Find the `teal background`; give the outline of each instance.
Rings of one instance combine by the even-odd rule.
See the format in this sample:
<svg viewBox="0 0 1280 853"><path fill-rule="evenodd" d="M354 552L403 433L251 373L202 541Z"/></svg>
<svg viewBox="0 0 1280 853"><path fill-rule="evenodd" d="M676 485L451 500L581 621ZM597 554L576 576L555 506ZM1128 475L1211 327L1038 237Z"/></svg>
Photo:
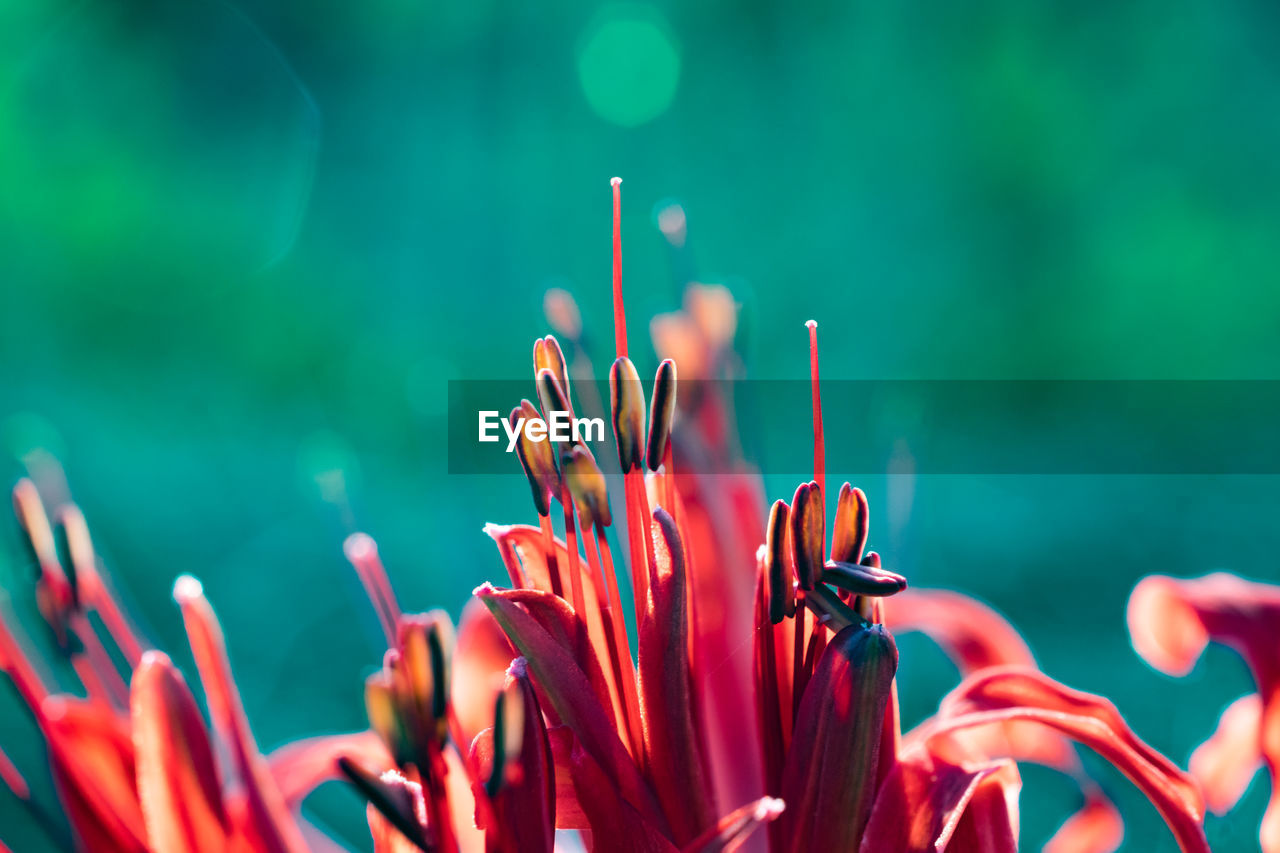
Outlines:
<svg viewBox="0 0 1280 853"><path fill-rule="evenodd" d="M152 0L10 0L0 7L0 403L8 481L37 446L59 457L118 584L160 645L190 664L169 587L181 571L199 575L222 619L254 731L263 745L362 724L360 679L377 661L377 634L339 549L350 522L376 535L406 607L459 607L474 584L502 573L482 523L533 518L522 479L445 476L443 393L448 378L509 378L525 374L547 283L572 287L596 341L609 338L609 176L624 175L625 279L636 350L648 317L679 304L664 245L650 218L660 198L685 203L700 278L731 283L744 303L744 354L754 377L797 378L807 369L803 320L821 320L823 371L832 378L1278 378L1280 245L1280 71L1273 40L1280 13L1268 2L666 3L639 5L472 3ZM1249 682L1236 658L1216 649L1181 683L1149 671L1129 649L1122 618L1127 592L1143 573L1199 574L1216 568L1277 580L1276 479L1264 477L918 477L907 523L894 534L885 520L890 481L871 477L872 544L918 585L947 585L978 594L1014 619L1052 676L1113 698L1143 737L1181 762ZM905 637L900 678L907 720L921 719L956 677L938 651ZM1073 787L1046 771L1025 771L1023 845L1033 849L1075 804ZM1258 779L1233 817L1208 823L1214 850L1253 850L1268 783ZM0 581L32 637L41 637L15 524L6 525ZM1128 850L1173 850L1151 807L1110 774L1129 821ZM37 780L39 748L8 693L0 698L0 744ZM368 843L360 807L341 789L324 790L313 811L357 847ZM12 797L0 793L0 827L15 853L46 847ZM808 441L808 412L768 412L795 421L795 441ZM794 482L768 482L770 498L789 495ZM858 440L829 424L830 441Z"/></svg>

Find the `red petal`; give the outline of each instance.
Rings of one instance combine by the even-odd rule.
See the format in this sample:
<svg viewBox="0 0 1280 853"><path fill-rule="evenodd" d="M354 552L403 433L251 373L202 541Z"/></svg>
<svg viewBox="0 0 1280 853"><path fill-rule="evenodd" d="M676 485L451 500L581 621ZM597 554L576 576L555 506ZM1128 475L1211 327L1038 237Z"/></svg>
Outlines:
<svg viewBox="0 0 1280 853"><path fill-rule="evenodd" d="M754 799L765 792L759 750L741 746L760 742L755 713L743 713L754 705L752 644L756 631L754 604L757 545L766 540L761 507L768 507L758 476L738 472L744 467L731 461L710 465L684 458L694 451L678 430L673 438L677 471L734 471L709 477L694 473L677 473L673 478L679 496L677 518L686 548L691 600L697 603L691 642L694 683L705 734L704 748L716 801L723 809ZM682 376L687 366L681 361Z"/></svg>
<svg viewBox="0 0 1280 853"><path fill-rule="evenodd" d="M1190 758L1189 771L1202 786L1208 809L1216 814L1223 814L1233 808L1243 794L1262 763L1259 747L1262 706L1258 695L1250 694L1235 701L1224 710L1215 733L1195 750Z"/></svg>
<svg viewBox="0 0 1280 853"><path fill-rule="evenodd" d="M575 738L572 744L568 762L569 774L575 790L575 797L581 807L591 831L593 842L591 850L615 853L677 853L678 849L668 839L662 830L635 808L619 787L613 774L606 772Z"/></svg>
<svg viewBox="0 0 1280 853"><path fill-rule="evenodd" d="M979 781L968 806L964 811L949 842L938 850L950 853L1017 853L1018 819L1018 797L1021 782L1014 773L1012 780L1003 774L994 774Z"/></svg>
<svg viewBox="0 0 1280 853"><path fill-rule="evenodd" d="M571 730L566 726L558 726L548 729L548 738L554 762L556 828L568 830L591 828L578 800L572 779L572 754L576 741Z"/></svg>
<svg viewBox="0 0 1280 853"><path fill-rule="evenodd" d="M60 696L51 696L43 702L38 713L49 748L57 787L76 836L88 849L145 850L146 830L136 788L136 767L126 719L100 705L87 703Z"/></svg>
<svg viewBox="0 0 1280 853"><path fill-rule="evenodd" d="M1100 697L1067 688L1037 671L1008 667L985 669L967 679L943 702L938 717L925 737L929 743L956 731L1013 720L1035 721L1055 730L1098 752L1138 786L1163 816L1184 851L1208 851L1203 830L1203 803L1197 786L1191 778L1135 736L1111 703Z"/></svg>
<svg viewBox="0 0 1280 853"><path fill-rule="evenodd" d="M584 751L615 780L624 797L641 814L663 827L665 823L652 792L639 773L618 736L615 719L602 703L596 689L570 650L574 645L566 639L553 636L541 621L519 605L544 603L549 609L565 602L547 593L528 591L500 591L486 585L476 590L476 596L486 604L515 646L528 661L534 678L556 716L573 730Z"/></svg>
<svg viewBox="0 0 1280 853"><path fill-rule="evenodd" d="M1064 823L1046 845L1041 853L1113 853L1122 843L1124 836L1124 827L1122 818L1110 800L1098 790L1087 792L1084 806Z"/></svg>
<svg viewBox="0 0 1280 853"><path fill-rule="evenodd" d="M657 564L645 618L639 632L639 662L640 692L650 776L678 844L686 844L712 823L714 816L703 774L703 762L693 714L688 648L687 591L683 547L673 519L663 508L654 509L653 537Z"/></svg>
<svg viewBox="0 0 1280 853"><path fill-rule="evenodd" d="M305 842L285 803L254 740L231 672L221 628L197 580L184 575L175 583L174 597L181 609L190 644L205 692L215 730L229 749L245 795L244 832L260 846L263 853L281 853L306 850Z"/></svg>
<svg viewBox="0 0 1280 853"><path fill-rule="evenodd" d="M723 817L699 836L682 848L682 853L729 853L737 848L758 828L776 819L786 808L782 800L766 796L738 808Z"/></svg>
<svg viewBox="0 0 1280 853"><path fill-rule="evenodd" d="M1004 774L1010 784L1017 784L1018 776L1015 765L1006 761L967 766L950 763L920 747L905 751L878 793L860 847L862 853L938 851L946 848L981 782L993 774Z"/></svg>
<svg viewBox="0 0 1280 853"><path fill-rule="evenodd" d="M965 676L983 667L1010 664L1034 666L1035 661L1026 643L1007 621L987 605L961 594L945 590L907 589L884 603L885 623L895 634L919 630L940 646Z"/></svg>
<svg viewBox="0 0 1280 853"><path fill-rule="evenodd" d="M985 604L962 594L946 590L907 589L893 598L882 601L886 625L897 635L910 630L924 633L944 651L965 677L986 667L1006 665L1037 666L1028 645L1006 619ZM1043 764L1070 773L1078 771L1078 757L1066 740L1037 726L1014 722L1003 726L963 733L957 740L964 742L968 754L984 758L1006 757ZM961 756L952 756L952 760L960 760Z"/></svg>
<svg viewBox="0 0 1280 853"><path fill-rule="evenodd" d="M527 653L510 633L511 627L500 614L516 612L530 616L574 662L587 679L600 708L604 711L611 726L616 727L619 716L616 697L606 682L604 672L608 667L601 661L607 661L604 650L593 645L582 622L565 600L550 593L534 590L498 590L487 585L476 590L476 596L496 618L499 626L514 643L519 652L528 658ZM554 721L558 723L555 707L547 708ZM539 681L538 687L546 689Z"/></svg>
<svg viewBox="0 0 1280 853"><path fill-rule="evenodd" d="M1190 671L1209 640L1223 644L1239 652L1249 666L1261 699L1260 752L1269 770L1272 786L1271 800L1263 820L1260 836L1261 846L1266 853L1280 852L1280 647L1280 587L1250 582L1226 573L1215 573L1197 579L1179 580L1162 576L1145 577L1135 588L1129 600L1128 621L1134 647L1153 667L1177 676Z"/></svg>
<svg viewBox="0 0 1280 853"><path fill-rule="evenodd" d="M518 571L527 582L523 586L551 594L552 588L541 529L527 525L502 526L490 524L484 529L495 540L504 559L510 562L514 559ZM583 614L577 614L585 624L590 643L599 661L609 661L607 633L609 629L604 622L602 603L608 599L602 587L602 580L595 572L583 571L584 576L591 581L583 584ZM558 569L567 577L572 564L566 545L559 538L553 539ZM605 680L614 696L613 706L615 714L622 715L622 701L613 678L612 666L604 665L603 669ZM581 566L588 565L584 557L577 562Z"/></svg>
<svg viewBox="0 0 1280 853"><path fill-rule="evenodd" d="M797 716L783 774L782 798L787 805L778 835L792 840L798 850L855 850L872 810L884 716L897 664L897 650L891 635L880 625L851 625L832 638L805 690Z"/></svg>
<svg viewBox="0 0 1280 853"><path fill-rule="evenodd" d="M524 658L518 658L510 667L503 700L504 724L517 728L516 738L504 737L504 742L517 743L516 754L503 754L501 767L495 767L494 728L484 731L472 745L473 764L479 768L490 795L494 818L491 825L485 826L488 850L515 853L525 850L551 851L554 846L556 792L554 776L554 761L536 694L529 679ZM502 773L501 779L492 778L494 773Z"/></svg>
<svg viewBox="0 0 1280 853"><path fill-rule="evenodd" d="M325 781L344 778L336 763L339 757L348 756L365 766L386 769L393 768L392 759L380 737L370 730L352 733L317 737L291 742L273 751L267 758L272 777L290 809L296 811L307 795Z"/></svg>
<svg viewBox="0 0 1280 853"><path fill-rule="evenodd" d="M228 819L222 798L219 777L203 718L181 674L161 652L146 651L132 677L130 698L138 793L143 810L150 847L155 850L196 853L226 844Z"/></svg>
<svg viewBox="0 0 1280 853"><path fill-rule="evenodd" d="M493 708L509 664L518 655L486 607L478 600L470 599L464 608L459 623L453 658L450 686L450 702L461 731L459 742L465 746L482 730L492 724Z"/></svg>

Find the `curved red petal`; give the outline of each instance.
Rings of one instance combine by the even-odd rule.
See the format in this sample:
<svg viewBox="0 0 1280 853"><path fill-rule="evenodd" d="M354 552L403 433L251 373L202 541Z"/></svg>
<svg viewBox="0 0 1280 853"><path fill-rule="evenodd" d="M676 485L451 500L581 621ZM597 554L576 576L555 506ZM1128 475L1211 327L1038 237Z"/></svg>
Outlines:
<svg viewBox="0 0 1280 853"><path fill-rule="evenodd" d="M565 604L562 600L549 594L530 591L500 591L486 585L476 590L476 595L491 611L513 644L527 660L536 683L547 700L548 710L572 729L585 752L612 777L628 802L642 815L665 829L665 822L652 791L644 781L619 737L616 720L601 700L590 676L582 668L572 651L574 645L570 639L554 637L543 622L522 607L521 603Z"/></svg>
<svg viewBox="0 0 1280 853"><path fill-rule="evenodd" d="M882 601L885 623L896 634L918 630L939 646L960 670L962 678L987 667L1007 665L1036 666L1032 653L1016 629L996 611L980 601L951 590L907 589L893 598ZM1078 758L1069 741L1041 727L1013 722L1003 726L961 733L955 740L964 742L964 754L987 758L1009 757L1019 761L1031 761L1071 773L1078 771Z"/></svg>
<svg viewBox="0 0 1280 853"><path fill-rule="evenodd" d="M1085 803L1082 808L1065 821L1043 849L1042 853L1113 853L1124 840L1124 825L1121 816L1109 799L1100 790L1094 789L1087 793Z"/></svg>
<svg viewBox="0 0 1280 853"><path fill-rule="evenodd" d="M392 758L381 738L371 730L351 733L315 737L291 742L271 752L267 757L270 772L288 807L296 812L303 799L322 783L330 780L344 778L336 762L343 756L353 758L365 766L387 769L393 768Z"/></svg>
<svg viewBox="0 0 1280 853"><path fill-rule="evenodd" d="M1005 774L1007 784L1015 785L1019 782L1016 767L1007 761L965 766L949 762L919 747L905 751L879 790L859 848L862 853L933 853L946 848L981 782L992 774Z"/></svg>
<svg viewBox="0 0 1280 853"><path fill-rule="evenodd" d="M1222 712L1216 732L1194 751L1189 762L1189 771L1202 787L1208 809L1216 814L1224 814L1236 804L1261 766L1262 760L1259 748L1262 705L1258 696L1250 693L1232 703Z"/></svg>
<svg viewBox="0 0 1280 853"><path fill-rule="evenodd" d="M924 736L926 744L960 730L1016 720L1034 721L1049 727L1098 752L1137 785L1160 812L1184 851L1208 851L1203 829L1203 801L1195 781L1142 741L1129 729L1112 703L1100 697L1067 688L1037 671L1013 667L984 669L965 681L943 701L938 717Z"/></svg>
<svg viewBox="0 0 1280 853"><path fill-rule="evenodd" d="M136 789L136 766L126 718L108 710L103 706L61 696L49 696L41 704L37 714L49 748L55 783L75 834L88 848L128 851L145 851L146 829Z"/></svg>
<svg viewBox="0 0 1280 853"><path fill-rule="evenodd" d="M231 671L221 628L199 582L190 576L183 576L175 583L174 597L181 610L193 655L203 684L214 728L229 750L244 792L243 831L259 845L263 853L292 853L306 850L305 841L253 738Z"/></svg>
<svg viewBox="0 0 1280 853"><path fill-rule="evenodd" d="M687 844L713 822L714 815L703 773L703 760L694 720L689 657L686 574L683 547L673 519L663 508L654 509L653 535L656 563L645 617L639 631L639 666L640 694L649 771L654 788L671 825L676 844Z"/></svg>
<svg viewBox="0 0 1280 853"><path fill-rule="evenodd" d="M146 651L133 674L130 695L133 746L135 751L137 785L150 847L155 850L196 853L227 844L228 820L221 792L219 776L205 724L194 699L180 673L162 652Z"/></svg>

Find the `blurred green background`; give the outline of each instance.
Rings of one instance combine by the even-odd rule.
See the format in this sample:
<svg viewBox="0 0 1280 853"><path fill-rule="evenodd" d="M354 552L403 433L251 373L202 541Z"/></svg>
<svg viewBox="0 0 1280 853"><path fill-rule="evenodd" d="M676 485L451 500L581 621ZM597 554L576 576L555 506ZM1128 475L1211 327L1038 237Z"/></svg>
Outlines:
<svg viewBox="0 0 1280 853"><path fill-rule="evenodd" d="M352 521L376 535L406 607L459 606L476 583L502 573L482 523L532 519L523 479L447 477L442 414L447 379L524 376L548 283L572 287L596 339L609 337L609 176L624 175L625 276L633 333L679 299L651 210L664 197L684 202L701 279L730 282L745 305L751 375L775 379L805 375L804 319L823 321L823 373L833 378L1280 378L1280 64L1273 46L1280 9L1267 2L726 3L644 4L252 0L6 0L0 9L0 417L8 482L35 447L57 454L132 610L185 667L190 661L169 587L178 572L199 575L222 618L249 715L261 744L362 725L361 678L377 661L377 633L339 548ZM1261 579L1280 579L1274 477L929 477L914 480L907 523L891 532L884 512L907 484L869 477L874 545L918 584L956 586L990 601L1021 627L1049 674L1113 698L1144 738L1182 763L1249 681L1233 655L1212 650L1191 679L1177 683L1148 670L1129 649L1122 618L1128 589L1144 573L1197 574L1220 567ZM907 721L923 718L956 676L936 649L904 637L901 679ZM1025 771L1023 845L1033 850L1076 803L1073 787L1052 773ZM1215 850L1253 849L1268 785L1259 777L1232 818L1209 820ZM1153 811L1114 773L1103 778L1128 811L1128 850L1173 850ZM15 525L6 525L0 580L29 633L40 637ZM312 811L359 850L368 840L356 800L330 785ZM8 691L0 699L0 742L37 779L40 750ZM14 798L0 793L0 828L16 853L46 848ZM807 412L794 416L796 440L808 441ZM769 481L770 498L789 494L795 483Z"/></svg>

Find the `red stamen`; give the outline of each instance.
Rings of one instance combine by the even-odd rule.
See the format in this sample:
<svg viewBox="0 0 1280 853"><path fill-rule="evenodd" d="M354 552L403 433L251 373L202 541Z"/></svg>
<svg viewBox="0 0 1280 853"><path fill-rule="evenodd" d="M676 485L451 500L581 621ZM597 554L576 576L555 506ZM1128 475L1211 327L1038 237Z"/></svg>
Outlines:
<svg viewBox="0 0 1280 853"><path fill-rule="evenodd" d="M29 799L30 791L24 778L2 749L0 749L0 780L11 789L11 791L21 799L25 800Z"/></svg>
<svg viewBox="0 0 1280 853"><path fill-rule="evenodd" d="M652 541L644 534L645 520L648 516L648 505L642 502L645 493L642 472L637 468L624 474L624 488L627 518L628 540L631 558L632 583L637 625L642 622L647 603L653 557L646 558L646 543L648 543L648 552L652 552Z"/></svg>
<svg viewBox="0 0 1280 853"><path fill-rule="evenodd" d="M620 177L614 177L611 181L613 196L613 292L616 350L616 357L627 356L627 342L625 312L622 293L621 270L621 237L620 228L621 208Z"/></svg>
<svg viewBox="0 0 1280 853"><path fill-rule="evenodd" d="M556 596L563 598L564 594L563 583L558 562L551 523L550 516L546 514L539 514L539 522L543 539L543 544L551 589Z"/></svg>
<svg viewBox="0 0 1280 853"><path fill-rule="evenodd" d="M574 504L567 485L562 484L560 499L564 512L565 539L570 563L569 568L574 611L586 622L585 603L581 575L581 565L577 543L577 532L574 514Z"/></svg>
<svg viewBox="0 0 1280 853"><path fill-rule="evenodd" d="M140 662L143 646L135 630L126 618L97 567L97 562L87 525L81 512L75 505L67 504L58 510L58 519L65 533L72 565L75 571L80 598L98 614L112 640L127 660L131 668L136 668Z"/></svg>
<svg viewBox="0 0 1280 853"><path fill-rule="evenodd" d="M794 620L794 633L792 669L792 700L791 707L793 718L798 713L801 700L808 680L805 673L804 664L804 657L807 644L806 639L806 615L807 609L804 605L804 590L797 589L797 609Z"/></svg>
<svg viewBox="0 0 1280 853"><path fill-rule="evenodd" d="M608 601L601 604L608 612L604 614L607 627L606 637L613 666L613 673L622 695L628 735L632 745L633 756L638 764L644 765L643 738L634 664L621 611L620 597L611 555L603 527L596 524L594 538L586 536L588 543L588 559L594 564L592 569L603 578Z"/></svg>
<svg viewBox="0 0 1280 853"><path fill-rule="evenodd" d="M378 617L389 648L396 648L396 625L401 614L384 567L378 555L376 542L365 533L354 533L344 541L344 554L355 570Z"/></svg>
<svg viewBox="0 0 1280 853"><path fill-rule="evenodd" d="M809 331L810 345L810 360L814 441L814 480L818 483L821 490L823 501L822 511L825 519L825 498L826 494L825 471L825 444L821 408L816 322L811 320L806 323Z"/></svg>

